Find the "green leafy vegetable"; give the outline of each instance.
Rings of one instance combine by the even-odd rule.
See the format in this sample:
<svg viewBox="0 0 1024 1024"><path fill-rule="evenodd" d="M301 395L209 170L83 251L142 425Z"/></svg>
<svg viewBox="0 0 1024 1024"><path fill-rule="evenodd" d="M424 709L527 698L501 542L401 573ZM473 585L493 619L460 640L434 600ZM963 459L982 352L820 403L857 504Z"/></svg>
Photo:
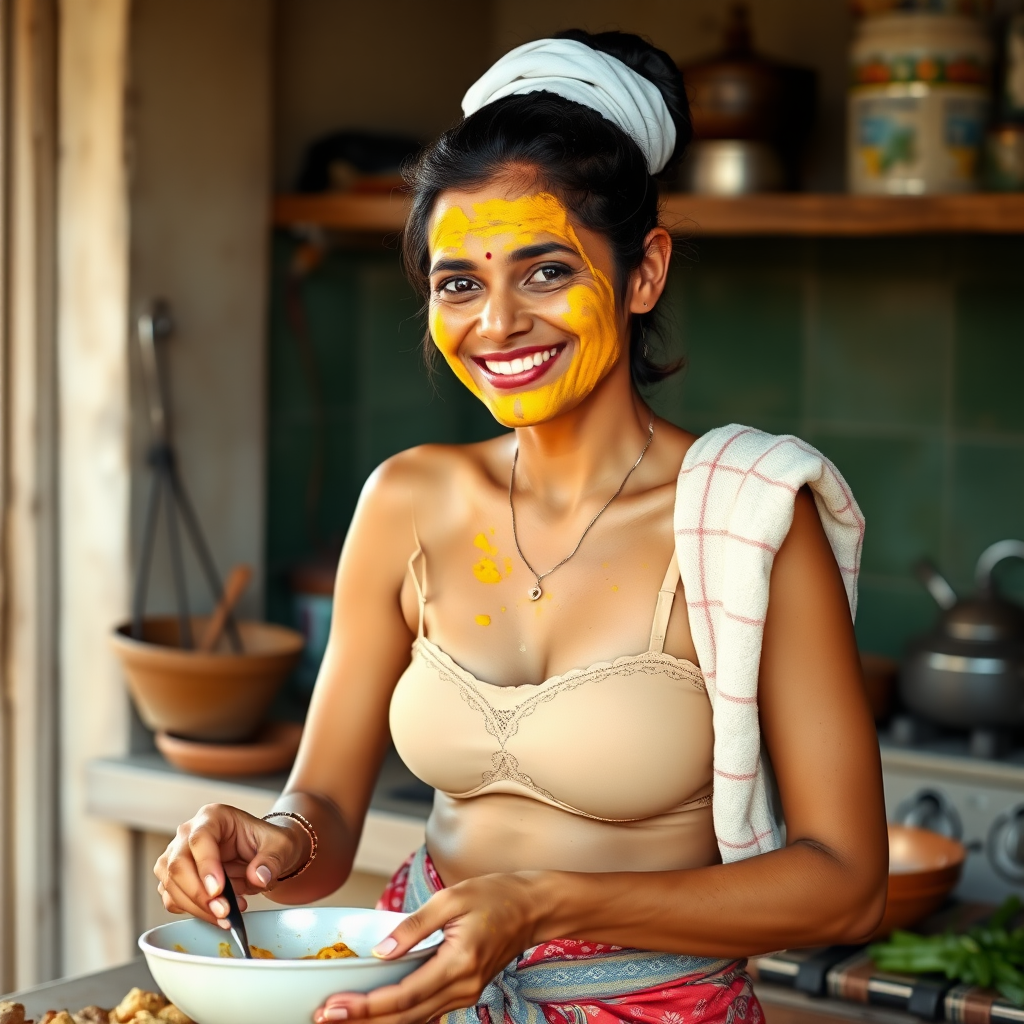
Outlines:
<svg viewBox="0 0 1024 1024"><path fill-rule="evenodd" d="M1016 1006L1024 1008L1024 930L1024 926L1010 930L1010 925L1024 906L1018 896L1010 896L986 924L973 927L964 934L955 934L951 931L941 935L925 936L898 930L892 933L888 941L868 946L868 953L879 970L896 973L939 973L963 983L987 988L993 987L1005 998Z"/></svg>

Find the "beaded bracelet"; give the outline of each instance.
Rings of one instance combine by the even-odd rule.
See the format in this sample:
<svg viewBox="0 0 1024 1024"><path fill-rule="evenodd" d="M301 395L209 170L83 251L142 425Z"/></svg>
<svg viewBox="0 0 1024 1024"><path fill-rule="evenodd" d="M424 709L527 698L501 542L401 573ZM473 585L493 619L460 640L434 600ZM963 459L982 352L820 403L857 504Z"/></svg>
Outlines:
<svg viewBox="0 0 1024 1024"><path fill-rule="evenodd" d="M284 810L282 811L275 811L263 816L261 820L266 821L273 817L287 817L296 821L303 829L309 837L311 844L311 851L306 861L301 867L287 875L279 877L277 881L282 882L297 877L307 870L316 858L318 846L318 840L316 832L311 823L303 816L296 812Z"/></svg>

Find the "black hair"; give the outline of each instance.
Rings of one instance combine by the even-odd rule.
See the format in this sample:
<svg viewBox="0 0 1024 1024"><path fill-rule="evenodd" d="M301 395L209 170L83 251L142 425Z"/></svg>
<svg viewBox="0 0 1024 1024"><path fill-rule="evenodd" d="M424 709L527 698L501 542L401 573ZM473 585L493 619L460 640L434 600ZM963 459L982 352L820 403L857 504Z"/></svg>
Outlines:
<svg viewBox="0 0 1024 1024"><path fill-rule="evenodd" d="M646 253L645 238L658 223L658 182L650 173L643 153L631 137L595 110L552 93L540 92L506 97L483 107L443 134L406 167L404 172L413 200L403 237L403 264L409 280L424 298L429 296L428 222L438 196L445 190L476 187L500 173L521 171L555 193L581 224L607 237L616 265L620 293L624 293L628 275L640 265ZM673 154L659 177L667 177L679 162L693 134L682 75L668 54L638 36L619 32L588 33L574 28L557 34L556 38L572 39L615 57L660 89L678 133ZM658 383L680 369L684 361L659 362L652 358L648 334L657 334L657 316L654 310L630 317L630 369L635 386ZM424 352L430 361L434 350L427 334Z"/></svg>

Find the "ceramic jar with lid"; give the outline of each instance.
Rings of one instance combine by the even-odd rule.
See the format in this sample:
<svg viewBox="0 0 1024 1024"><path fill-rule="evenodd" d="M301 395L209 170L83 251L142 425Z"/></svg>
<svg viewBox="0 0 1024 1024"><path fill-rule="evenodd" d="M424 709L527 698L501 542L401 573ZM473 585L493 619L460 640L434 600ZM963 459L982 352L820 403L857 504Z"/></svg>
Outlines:
<svg viewBox="0 0 1024 1024"><path fill-rule="evenodd" d="M858 26L851 53L852 82L849 99L848 174L850 191L866 194L922 194L972 191L977 189L982 147L990 109L991 44L981 23L971 18L945 14L899 13L865 19Z"/></svg>

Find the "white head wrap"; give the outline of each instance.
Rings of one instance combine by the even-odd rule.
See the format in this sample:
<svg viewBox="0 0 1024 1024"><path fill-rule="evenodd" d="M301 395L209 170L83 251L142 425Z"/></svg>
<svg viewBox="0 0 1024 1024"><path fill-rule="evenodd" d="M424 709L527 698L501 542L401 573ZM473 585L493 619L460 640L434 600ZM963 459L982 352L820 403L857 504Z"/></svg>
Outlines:
<svg viewBox="0 0 1024 1024"><path fill-rule="evenodd" d="M461 107L466 117L500 98L544 90L591 108L615 124L635 141L645 156L650 173L656 174L666 166L675 147L676 128L664 99L658 87L614 57L575 40L563 39L542 39L516 47L498 60L465 94Z"/></svg>

